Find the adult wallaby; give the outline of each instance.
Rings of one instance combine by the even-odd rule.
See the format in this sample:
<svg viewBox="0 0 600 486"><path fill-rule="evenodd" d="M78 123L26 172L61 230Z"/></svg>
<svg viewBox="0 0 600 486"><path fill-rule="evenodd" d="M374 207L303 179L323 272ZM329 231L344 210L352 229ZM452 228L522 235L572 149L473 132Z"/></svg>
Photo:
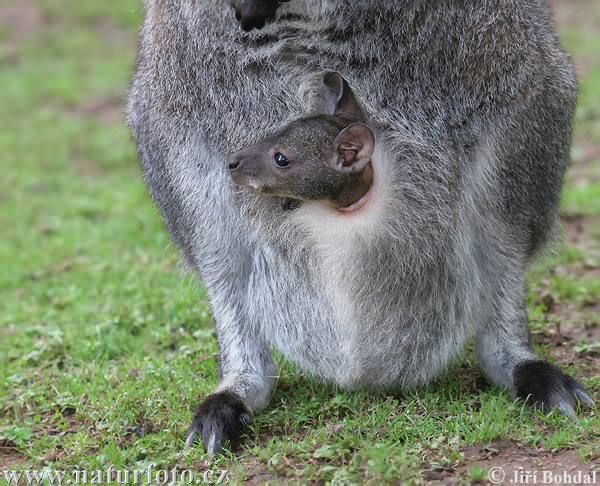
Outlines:
<svg viewBox="0 0 600 486"><path fill-rule="evenodd" d="M146 0L146 15L128 107L129 123L138 146L145 180L173 238L204 283L212 303L220 350L221 384L197 409L187 443L199 437L212 455L228 440L236 439L252 414L267 406L277 374L270 352L271 345L311 374L350 388L410 388L426 384L440 374L473 336L482 370L493 383L510 388L516 397L573 416L576 399L588 404L592 402L579 383L532 353L524 299L526 270L554 232L563 176L568 163L576 84L570 61L558 44L546 0L425 1L421 0L295 0L279 5L275 0L239 0L232 2L246 29L266 23L261 30L243 31L225 0ZM373 155L373 193L366 207L344 216L317 202L304 203L295 211L286 211L277 199L254 194L233 184L228 173L228 153L259 140L305 108L292 91L307 75L327 69L342 73L369 114L378 142ZM338 110L339 96L318 105L330 115ZM316 74L305 94L324 81Z"/></svg>

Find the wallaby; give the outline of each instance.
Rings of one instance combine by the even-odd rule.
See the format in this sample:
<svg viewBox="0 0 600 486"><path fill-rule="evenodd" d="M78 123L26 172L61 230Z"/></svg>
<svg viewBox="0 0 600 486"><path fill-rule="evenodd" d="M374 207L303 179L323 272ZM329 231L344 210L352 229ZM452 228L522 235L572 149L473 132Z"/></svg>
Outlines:
<svg viewBox="0 0 600 486"><path fill-rule="evenodd" d="M501 0L482 2L405 0L401 1L295 0L280 5L270 0L234 1L240 21L263 29L241 30L226 1L145 0L146 12L128 107L128 118L138 149L145 180L175 242L205 284L212 305L220 350L220 384L197 408L188 435L188 445L200 438L210 454L216 454L227 440L235 441L252 415L268 405L278 372L271 358L271 346L311 375L351 388L406 390L429 383L444 371L472 337L483 373L494 383L508 388L526 402L574 416L576 402L593 403L580 384L532 352L525 302L525 273L553 235L564 174L567 167L577 86L571 63L559 45L546 0ZM365 110L377 139L372 157L373 180L368 203L349 215L312 199L290 212L281 207L281 198L259 195L233 184L227 165L232 149L258 142L286 121L307 112L304 100L318 99L314 113L334 117L344 96L327 86L325 69L342 73ZM311 80L300 99L290 91L308 76Z"/></svg>
<svg viewBox="0 0 600 486"><path fill-rule="evenodd" d="M248 187L260 193L282 197L283 207L291 209L298 206L299 201L327 201L341 212L351 212L359 209L367 202L373 180L371 159L375 148L375 135L369 126L360 122L365 119L361 109L355 102L351 89L339 73L323 73L323 91L333 90L334 96L341 92L341 98L333 116L321 115L305 117L295 120L265 139L233 154L230 159L229 168L233 180L236 184Z"/></svg>

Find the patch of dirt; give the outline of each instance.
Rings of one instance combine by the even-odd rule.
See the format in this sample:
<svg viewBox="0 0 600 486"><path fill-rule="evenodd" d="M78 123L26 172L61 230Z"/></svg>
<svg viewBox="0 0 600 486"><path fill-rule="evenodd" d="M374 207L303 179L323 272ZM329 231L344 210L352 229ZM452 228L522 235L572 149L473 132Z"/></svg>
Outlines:
<svg viewBox="0 0 600 486"><path fill-rule="evenodd" d="M58 446L57 449L53 450L44 456L43 455L42 461L46 464L53 464L63 459L66 455L64 451L60 450L60 446Z"/></svg>
<svg viewBox="0 0 600 486"><path fill-rule="evenodd" d="M600 305L591 305L583 310L578 310L574 304L555 304L552 309L552 313L559 318L559 323L558 328L554 331L559 335L568 340L579 341L600 341Z"/></svg>
<svg viewBox="0 0 600 486"><path fill-rule="evenodd" d="M73 167L76 174L81 177L89 177L91 178L101 176L105 174L105 172L101 166L97 163L87 158L81 158L77 157L72 160Z"/></svg>
<svg viewBox="0 0 600 486"><path fill-rule="evenodd" d="M42 195L60 192L60 187L56 183L52 183L48 184L43 182L39 182L27 186L25 189L28 192L33 194Z"/></svg>
<svg viewBox="0 0 600 486"><path fill-rule="evenodd" d="M68 111L68 114L78 119L92 119L107 125L112 125L118 123L125 124L124 113L124 98L117 96L92 99L82 105Z"/></svg>
<svg viewBox="0 0 600 486"><path fill-rule="evenodd" d="M594 216L572 215L567 214L562 216L562 221L565 238L565 243L569 246L579 249L583 255L582 261L566 266L559 266L554 269L554 274L569 274L574 275L581 279L590 280L596 280L600 279L600 216ZM600 304L600 299L589 303L590 306Z"/></svg>
<svg viewBox="0 0 600 486"><path fill-rule="evenodd" d="M554 17L560 29L565 28L582 32L582 35L594 35L598 33L598 24L600 21L600 10L597 0L551 0L551 5ZM595 56L579 56L574 60L579 75L585 75L593 66L597 64L597 60Z"/></svg>
<svg viewBox="0 0 600 486"><path fill-rule="evenodd" d="M11 446L5 443L0 443L0 469L17 470L21 467L27 464L28 460L26 457L19 453Z"/></svg>
<svg viewBox="0 0 600 486"><path fill-rule="evenodd" d="M14 40L22 40L32 33L39 29L40 26L44 24L44 18L40 9L34 0L9 0L0 7L0 22L10 33Z"/></svg>
<svg viewBox="0 0 600 486"><path fill-rule="evenodd" d="M125 125L124 113L123 111L124 101L122 97L114 96L112 97L98 98L89 100L82 105L73 107L65 110L67 114L74 119L79 120L93 120L105 126L120 125ZM72 150L70 159L76 174L82 177L97 177L105 174L105 170L95 161L89 158L83 150L76 147Z"/></svg>
<svg viewBox="0 0 600 486"><path fill-rule="evenodd" d="M44 269L28 274L27 278L34 281L41 280L72 271L75 267L80 266L86 265L89 261L86 257L80 256L72 258L60 263Z"/></svg>
<svg viewBox="0 0 600 486"><path fill-rule="evenodd" d="M600 302L592 302L581 307L569 302L559 303L554 300L551 294L546 294L542 300L548 309L544 319L554 323L553 327L533 334L533 339L536 344L547 346L550 353L558 365L563 367L576 364L578 368L577 377L592 377L600 375L600 323Z"/></svg>
<svg viewBox="0 0 600 486"><path fill-rule="evenodd" d="M462 449L466 463L471 467L475 466L498 476L490 478L500 484L544 484L544 480L551 474L556 477L562 477L565 473L573 475L580 471L585 475L592 477L594 470L592 465L583 463L574 451L562 451L557 453L529 447L507 440L499 440L484 446L470 446ZM545 484L557 484L556 480L550 482L546 480ZM479 484L488 484L487 480ZM570 484L571 480L565 483Z"/></svg>
<svg viewBox="0 0 600 486"><path fill-rule="evenodd" d="M40 424L43 428L43 434L50 437L64 437L65 435L74 434L80 431L84 428L88 428L92 425L87 420L76 413L77 411L75 406L67 406L60 409L61 417L57 418L55 411L49 412L42 414ZM59 451L52 451L49 455L59 454ZM60 443L57 448L61 448ZM83 396L82 403L85 399Z"/></svg>
<svg viewBox="0 0 600 486"><path fill-rule="evenodd" d="M581 165L588 166L593 164L595 169L598 170L595 163L600 160L600 145L584 140L576 139L576 145L578 149L578 153L574 157L573 161L575 165L579 166Z"/></svg>
<svg viewBox="0 0 600 486"><path fill-rule="evenodd" d="M599 342L596 336L589 339L577 339L564 334L557 334L553 332L546 334L535 334L533 338L537 344L549 345L549 354L554 358L553 361L561 368L572 365L577 365L577 369L576 378L591 378L600 375L600 361L598 358L600 351ZM588 390L594 401L600 398L594 394L592 390ZM587 330L583 329L573 334L584 334ZM598 328L594 329L593 337L598 335Z"/></svg>
<svg viewBox="0 0 600 486"><path fill-rule="evenodd" d="M0 24L8 33L8 41L5 47L4 52L0 53L0 62L5 62L14 63L18 62L18 50L19 44L41 28L46 22L41 10L34 0L9 0L0 5Z"/></svg>
<svg viewBox="0 0 600 486"><path fill-rule="evenodd" d="M135 441L141 438L155 433L162 428L159 425L145 417L139 417L134 424L126 428L125 433L117 442L118 447L122 449L130 447Z"/></svg>
<svg viewBox="0 0 600 486"><path fill-rule="evenodd" d="M11 325L4 327L0 327L0 337L5 337L16 336L17 334L17 330L15 326L11 324Z"/></svg>
<svg viewBox="0 0 600 486"><path fill-rule="evenodd" d="M589 463L583 463L575 451L565 450L557 452L529 447L519 442L506 439L501 439L488 444L463 447L460 450L464 457L462 464L456 467L440 468L434 464L427 470L423 471L423 479L429 484L447 485L452 484L464 484L464 480L459 482L457 478L468 478L470 469L475 468L485 471L487 477L478 481L474 481L469 484L572 484L578 481L578 476L600 480L600 470L594 460L599 457L591 457Z"/></svg>
<svg viewBox="0 0 600 486"><path fill-rule="evenodd" d="M550 292L542 292L541 300L547 308L547 319L556 323L555 327L541 334L535 334L534 338L538 344L548 344L551 352L559 364L566 365L575 363L583 367L582 376L594 376L600 373L600 362L598 358L600 351L600 296L587 295L585 301L578 304L571 302L557 302ZM565 243L569 246L577 248L583 253L583 260L564 266L558 266L552 271L556 275L571 275L583 280L591 281L600 279L600 216L563 215L562 220L565 233Z"/></svg>
<svg viewBox="0 0 600 486"><path fill-rule="evenodd" d="M283 482L288 478L284 477L278 477L265 471L265 465L259 461L244 461L244 472L245 476L244 480L244 484L250 486L257 486L277 482L275 483Z"/></svg>
<svg viewBox="0 0 600 486"><path fill-rule="evenodd" d="M568 173L570 181L570 185L579 186L586 184L592 183L600 179L600 166L598 163L600 160L600 144L594 142L585 138L577 137L574 142L575 152L573 156L572 163Z"/></svg>
<svg viewBox="0 0 600 486"><path fill-rule="evenodd" d="M116 24L112 18L108 17L100 17L94 20L93 28L106 42L122 46L124 45L131 46L135 45L135 34L132 30L124 28Z"/></svg>
<svg viewBox="0 0 600 486"><path fill-rule="evenodd" d="M600 15L600 10L598 6L597 0L551 0L551 5L555 20L559 26L572 27L577 27L578 29L585 30L593 34L598 32L597 20Z"/></svg>
<svg viewBox="0 0 600 486"><path fill-rule="evenodd" d="M594 246L600 246L594 233L598 232L600 237L600 216L590 216L567 214L562 214L561 220L565 233L565 242L569 245L584 249L588 249Z"/></svg>

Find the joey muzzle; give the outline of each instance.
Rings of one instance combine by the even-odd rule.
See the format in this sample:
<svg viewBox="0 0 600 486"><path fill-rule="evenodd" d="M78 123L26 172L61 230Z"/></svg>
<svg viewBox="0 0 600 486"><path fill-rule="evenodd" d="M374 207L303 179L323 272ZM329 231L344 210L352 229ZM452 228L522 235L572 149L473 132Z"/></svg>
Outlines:
<svg viewBox="0 0 600 486"><path fill-rule="evenodd" d="M255 28L259 29L263 27L267 21L273 18L280 4L290 0L231 0L230 3L234 9L236 18L244 31L250 31Z"/></svg>
<svg viewBox="0 0 600 486"><path fill-rule="evenodd" d="M228 169L233 182L238 185L243 185L252 187L256 189L258 188L258 180L261 176L262 172L261 154L260 154L248 149L243 149L231 155L228 161Z"/></svg>

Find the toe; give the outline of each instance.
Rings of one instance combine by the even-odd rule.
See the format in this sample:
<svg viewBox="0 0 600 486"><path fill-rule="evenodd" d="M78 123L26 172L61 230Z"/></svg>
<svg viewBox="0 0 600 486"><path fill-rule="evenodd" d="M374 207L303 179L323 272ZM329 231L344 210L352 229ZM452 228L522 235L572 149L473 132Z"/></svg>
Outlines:
<svg viewBox="0 0 600 486"><path fill-rule="evenodd" d="M563 400L560 400L555 406L556 409L562 414L572 419L576 420L577 416L573 407L568 403Z"/></svg>
<svg viewBox="0 0 600 486"><path fill-rule="evenodd" d="M584 405L590 407L594 406L594 400L591 398L583 387L577 387L575 390L575 395L579 402Z"/></svg>
<svg viewBox="0 0 600 486"><path fill-rule="evenodd" d="M186 446L193 446L197 441L201 440L209 456L212 457L219 453L227 443L235 445L250 421L250 413L239 396L230 392L220 392L207 397L196 409L193 422L188 432Z"/></svg>
<svg viewBox="0 0 600 486"><path fill-rule="evenodd" d="M186 447L193 447L198 440L199 437L196 431L189 431L186 440L185 445L186 443Z"/></svg>
<svg viewBox="0 0 600 486"><path fill-rule="evenodd" d="M222 446L221 441L217 437L216 432L212 431L209 435L205 444L207 454L212 458L221 450Z"/></svg>
<svg viewBox="0 0 600 486"><path fill-rule="evenodd" d="M556 409L565 416L576 418L575 409L578 401L583 404L589 406L594 403L581 384L555 366L543 361L531 361L520 364L514 371L514 393L516 398L522 400L535 407L548 411Z"/></svg>
<svg viewBox="0 0 600 486"><path fill-rule="evenodd" d="M186 440L186 447L192 447L201 440L202 428L202 423L196 416L188 430Z"/></svg>

